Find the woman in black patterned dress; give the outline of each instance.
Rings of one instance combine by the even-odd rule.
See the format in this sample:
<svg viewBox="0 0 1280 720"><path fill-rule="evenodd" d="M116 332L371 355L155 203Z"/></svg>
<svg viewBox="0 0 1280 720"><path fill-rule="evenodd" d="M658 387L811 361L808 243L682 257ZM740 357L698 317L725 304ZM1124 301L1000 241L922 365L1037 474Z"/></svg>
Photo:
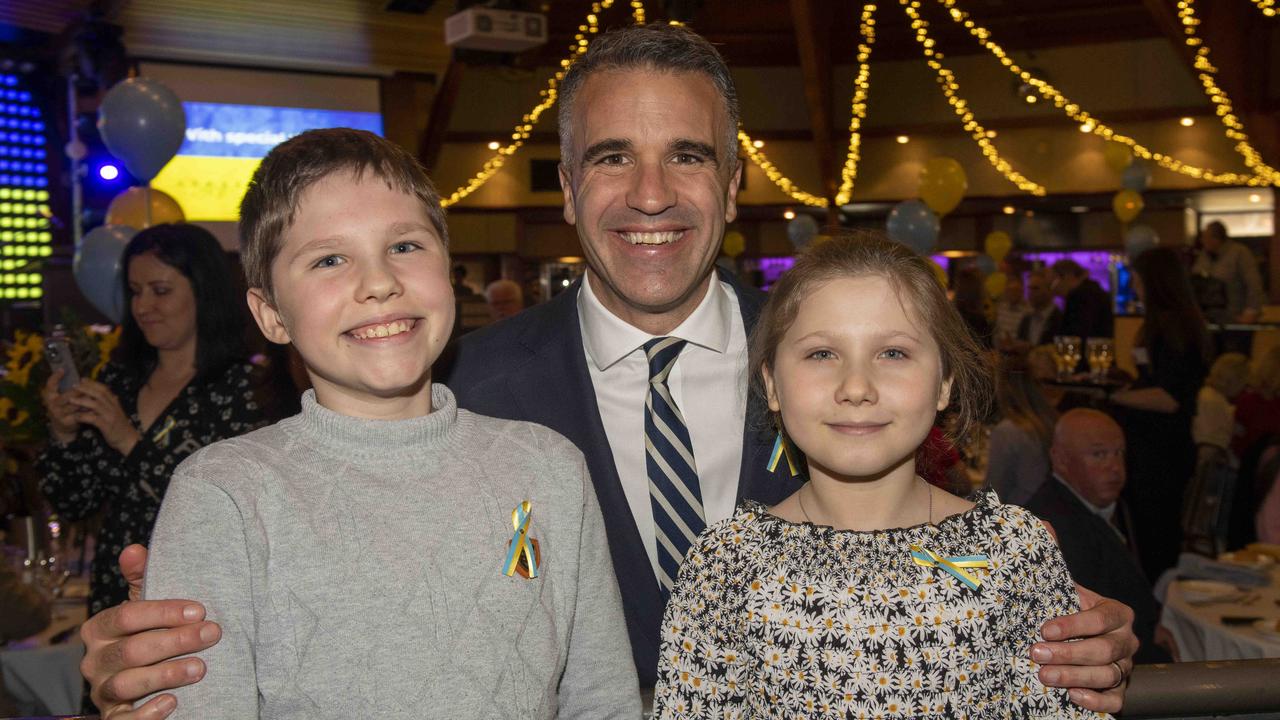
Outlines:
<svg viewBox="0 0 1280 720"><path fill-rule="evenodd" d="M42 493L65 519L80 519L103 509L103 522L96 543L91 582L90 615L127 600L128 587L117 568L117 556L129 543L147 543L172 471L185 457L206 444L247 432L263 424L252 365L246 361L244 303L237 295L227 260L214 236L196 225L158 225L139 233L124 249L126 313L119 350L95 381L87 378L65 393L56 392L60 372L51 377L42 394L50 420L51 443L39 460Z"/></svg>

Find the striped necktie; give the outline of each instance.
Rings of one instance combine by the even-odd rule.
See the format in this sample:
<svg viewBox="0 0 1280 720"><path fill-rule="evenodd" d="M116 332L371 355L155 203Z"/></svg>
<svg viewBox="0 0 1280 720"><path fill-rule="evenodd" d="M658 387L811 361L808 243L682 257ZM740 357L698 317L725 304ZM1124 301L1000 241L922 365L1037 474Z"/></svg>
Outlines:
<svg viewBox="0 0 1280 720"><path fill-rule="evenodd" d="M669 596L684 556L705 526L705 516L690 436L683 415L672 398L667 381L673 367L686 341L671 337L661 337L647 342L644 346L649 365L650 382L644 417L645 429L646 463L654 521L659 569L658 578L664 597Z"/></svg>

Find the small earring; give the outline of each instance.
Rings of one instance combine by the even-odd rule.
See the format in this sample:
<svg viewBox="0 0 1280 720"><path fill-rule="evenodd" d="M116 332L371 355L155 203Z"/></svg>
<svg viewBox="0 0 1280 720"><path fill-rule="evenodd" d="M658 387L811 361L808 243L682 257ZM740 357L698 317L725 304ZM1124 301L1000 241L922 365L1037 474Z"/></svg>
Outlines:
<svg viewBox="0 0 1280 720"><path fill-rule="evenodd" d="M791 477L795 477L799 475L799 471L793 458L788 444L784 438L783 433L779 431L767 465L769 472L775 472L782 458L785 456Z"/></svg>

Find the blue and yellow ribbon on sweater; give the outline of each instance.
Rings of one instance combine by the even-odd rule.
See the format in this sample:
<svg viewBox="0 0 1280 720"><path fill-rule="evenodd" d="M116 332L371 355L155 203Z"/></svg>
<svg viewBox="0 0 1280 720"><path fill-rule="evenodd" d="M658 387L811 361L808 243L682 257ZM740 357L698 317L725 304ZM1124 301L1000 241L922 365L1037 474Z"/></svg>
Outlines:
<svg viewBox="0 0 1280 720"><path fill-rule="evenodd" d="M514 533L509 543L509 547L504 569L504 574L509 577L519 572L522 577L535 578L538 574L538 555L535 545L535 541L529 538L531 503L526 499L512 510L512 521ZM523 558L524 564L520 563Z"/></svg>
<svg viewBox="0 0 1280 720"><path fill-rule="evenodd" d="M916 564L925 567L939 567L955 577L972 590L977 590L981 584L981 580L973 574L966 572L965 568L974 568L989 569L989 561L986 555L977 555L946 558L918 545L911 544L911 556Z"/></svg>

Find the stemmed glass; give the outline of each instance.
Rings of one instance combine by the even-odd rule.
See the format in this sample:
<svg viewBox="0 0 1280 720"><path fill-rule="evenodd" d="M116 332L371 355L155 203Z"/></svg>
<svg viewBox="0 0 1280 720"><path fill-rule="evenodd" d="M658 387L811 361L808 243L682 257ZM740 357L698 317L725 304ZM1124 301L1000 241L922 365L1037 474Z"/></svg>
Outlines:
<svg viewBox="0 0 1280 720"><path fill-rule="evenodd" d="M1077 366L1082 356L1081 340L1079 336L1060 335L1054 337L1054 344L1057 360L1059 380L1067 380Z"/></svg>
<svg viewBox="0 0 1280 720"><path fill-rule="evenodd" d="M1095 382L1102 382L1106 377L1108 371L1114 362L1114 344L1112 338L1090 338L1087 342L1087 358L1091 374Z"/></svg>

